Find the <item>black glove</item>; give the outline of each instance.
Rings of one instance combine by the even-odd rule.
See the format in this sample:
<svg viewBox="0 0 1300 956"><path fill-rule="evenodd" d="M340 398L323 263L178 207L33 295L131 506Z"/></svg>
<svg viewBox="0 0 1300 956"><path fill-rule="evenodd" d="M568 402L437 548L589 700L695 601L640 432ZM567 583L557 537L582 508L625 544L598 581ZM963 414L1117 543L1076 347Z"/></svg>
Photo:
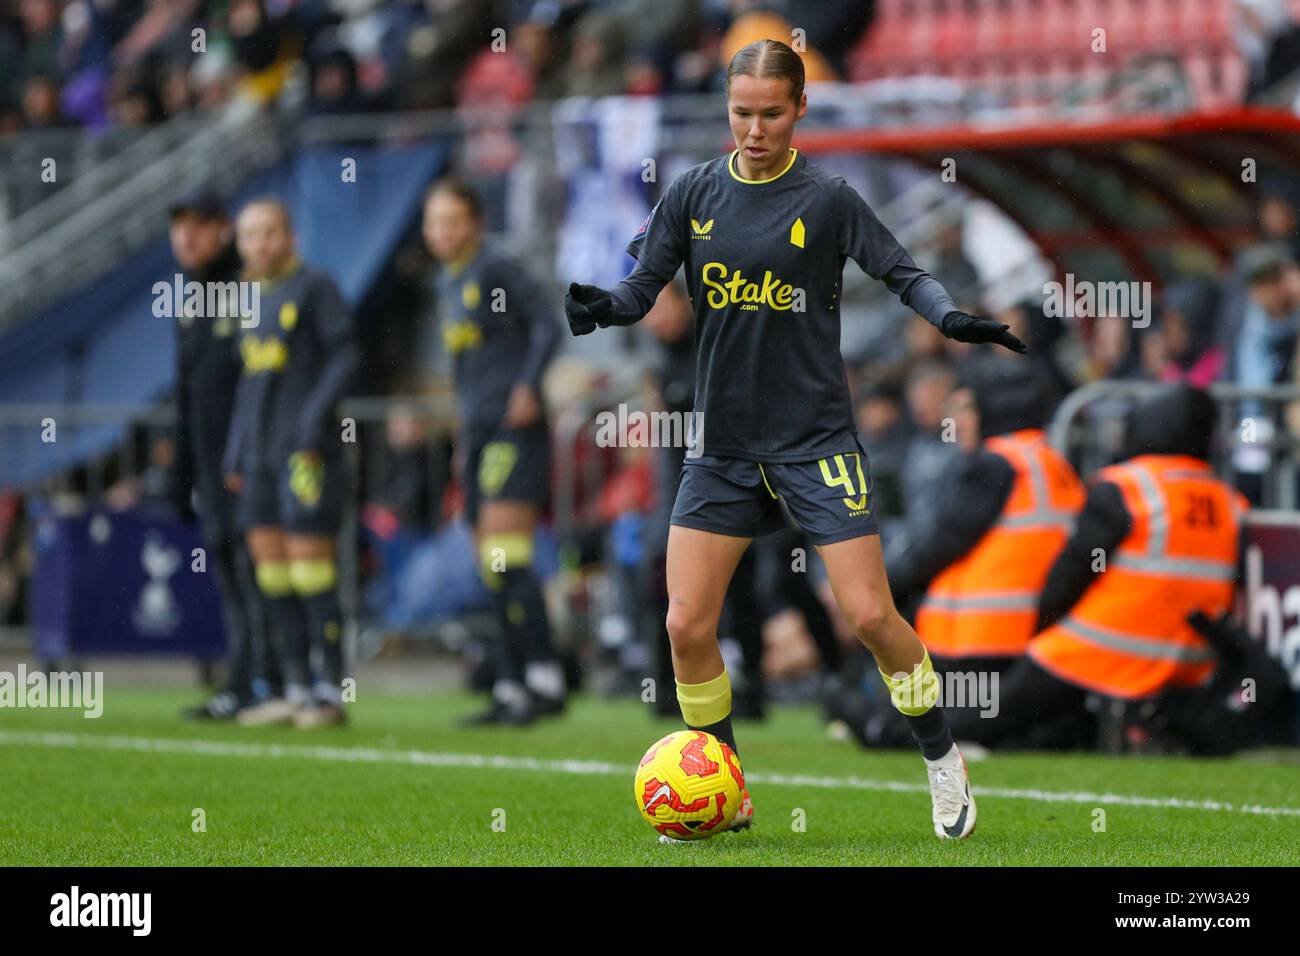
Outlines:
<svg viewBox="0 0 1300 956"><path fill-rule="evenodd" d="M1027 346L1008 331L1008 325L956 311L950 313L943 319L942 328L944 335L957 341L972 343L996 343L1022 355L1028 352Z"/></svg>
<svg viewBox="0 0 1300 956"><path fill-rule="evenodd" d="M574 282L570 286L564 302L565 311L571 332L575 336L588 334L597 328L607 326L613 314L613 300L608 292L596 286L584 285Z"/></svg>

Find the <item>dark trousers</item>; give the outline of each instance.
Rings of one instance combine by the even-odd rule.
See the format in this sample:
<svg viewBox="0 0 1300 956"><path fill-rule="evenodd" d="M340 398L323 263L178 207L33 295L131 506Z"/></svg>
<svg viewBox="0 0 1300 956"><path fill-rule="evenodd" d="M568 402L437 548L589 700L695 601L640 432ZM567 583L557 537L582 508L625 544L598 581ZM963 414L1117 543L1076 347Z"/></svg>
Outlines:
<svg viewBox="0 0 1300 956"><path fill-rule="evenodd" d="M283 684L279 659L270 644L270 630L267 624L262 598L256 584L252 560L243 539L227 539L209 544L209 554L213 556L227 639L228 669L225 689L246 700L253 697L255 680L264 679L271 694L279 693Z"/></svg>

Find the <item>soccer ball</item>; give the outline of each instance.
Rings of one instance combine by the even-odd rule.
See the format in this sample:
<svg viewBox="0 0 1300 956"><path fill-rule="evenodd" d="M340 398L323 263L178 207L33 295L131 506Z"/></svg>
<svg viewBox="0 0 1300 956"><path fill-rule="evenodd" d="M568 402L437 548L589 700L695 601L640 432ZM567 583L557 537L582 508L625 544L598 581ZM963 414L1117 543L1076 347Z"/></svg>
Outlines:
<svg viewBox="0 0 1300 956"><path fill-rule="evenodd" d="M727 744L707 732L696 730L684 730L669 734L652 745L641 760L635 775L634 791L638 812L658 832L674 839L687 840L704 839L727 828L737 812L745 784L739 759Z"/></svg>

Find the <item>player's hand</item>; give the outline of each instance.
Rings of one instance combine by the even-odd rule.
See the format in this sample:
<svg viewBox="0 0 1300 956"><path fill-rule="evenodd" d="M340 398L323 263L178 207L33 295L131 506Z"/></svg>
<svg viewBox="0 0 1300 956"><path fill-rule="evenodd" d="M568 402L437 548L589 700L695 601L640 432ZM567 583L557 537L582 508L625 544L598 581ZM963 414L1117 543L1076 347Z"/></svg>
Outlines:
<svg viewBox="0 0 1300 956"><path fill-rule="evenodd" d="M230 492L238 494L242 489L242 475L237 473L229 473L224 476L224 485Z"/></svg>
<svg viewBox="0 0 1300 956"><path fill-rule="evenodd" d="M984 318L974 316L961 312L951 312L943 320L942 332L949 338L966 343L994 343L1021 354L1027 353L1027 346L1020 340L1009 332L1009 326Z"/></svg>
<svg viewBox="0 0 1300 956"><path fill-rule="evenodd" d="M537 422L541 413L541 405L535 390L529 384L519 383L514 386L510 394L507 408L503 422L510 428L525 428Z"/></svg>
<svg viewBox="0 0 1300 956"><path fill-rule="evenodd" d="M576 336L587 334L606 324L613 311L613 300L608 292L598 287L572 282L564 301L566 317L572 334Z"/></svg>

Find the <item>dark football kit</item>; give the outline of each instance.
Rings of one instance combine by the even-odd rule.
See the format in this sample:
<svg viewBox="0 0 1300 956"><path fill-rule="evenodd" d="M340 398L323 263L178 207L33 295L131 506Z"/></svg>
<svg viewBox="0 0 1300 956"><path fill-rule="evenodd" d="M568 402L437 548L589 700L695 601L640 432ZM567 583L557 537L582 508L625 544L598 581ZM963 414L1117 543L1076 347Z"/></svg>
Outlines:
<svg viewBox="0 0 1300 956"><path fill-rule="evenodd" d="M852 257L867 274L882 280L936 326L955 306L936 281L919 269L862 198L841 178L817 168L793 149L789 165L774 178L755 182L740 177L733 153L689 169L668 188L627 250L639 260L636 271L611 291L618 311L642 311L682 264L695 313L697 354L696 441L686 458L671 523L723 534L750 537L782 527L781 503L817 545L877 532L868 458L857 438L840 347L840 295L844 261Z"/></svg>

